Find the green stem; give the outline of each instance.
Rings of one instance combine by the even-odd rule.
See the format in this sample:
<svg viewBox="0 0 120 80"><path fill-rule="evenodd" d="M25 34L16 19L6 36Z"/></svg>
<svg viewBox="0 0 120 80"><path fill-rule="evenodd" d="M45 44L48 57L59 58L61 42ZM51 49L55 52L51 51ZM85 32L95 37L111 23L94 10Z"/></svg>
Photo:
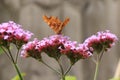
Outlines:
<svg viewBox="0 0 120 80"><path fill-rule="evenodd" d="M20 79L21 80L23 80L23 77L22 76L16 63L13 63L14 66L16 71L17 72Z"/></svg>
<svg viewBox="0 0 120 80"><path fill-rule="evenodd" d="M9 48L7 48L9 54L11 58L11 62L13 63L13 67L14 66L17 73L20 79L21 80L23 80L23 78L18 67L17 68L17 63L15 62L11 52Z"/></svg>
<svg viewBox="0 0 120 80"><path fill-rule="evenodd" d="M61 70L61 79L64 80L65 80L64 70L59 60L57 60L58 63Z"/></svg>
<svg viewBox="0 0 120 80"><path fill-rule="evenodd" d="M18 59L19 50L21 49L18 49L16 55L15 59L15 63L17 63Z"/></svg>
<svg viewBox="0 0 120 80"><path fill-rule="evenodd" d="M70 65L70 66L67 70L64 75L66 76L67 74L71 69L73 65Z"/></svg>
<svg viewBox="0 0 120 80"><path fill-rule="evenodd" d="M39 60L39 61L49 68L54 71L60 75L61 73L58 71L54 69L42 60Z"/></svg>
<svg viewBox="0 0 120 80"><path fill-rule="evenodd" d="M97 80L98 71L99 65L99 60L96 64L96 67L94 75L94 80Z"/></svg>
<svg viewBox="0 0 120 80"><path fill-rule="evenodd" d="M103 50L100 55L99 57L99 61L101 61L102 58L104 53L104 50Z"/></svg>
<svg viewBox="0 0 120 80"><path fill-rule="evenodd" d="M11 52L9 48L7 48L9 54L11 58L11 60L14 64L15 62Z"/></svg>
<svg viewBox="0 0 120 80"><path fill-rule="evenodd" d="M7 51L3 47L1 47L2 49L5 53L12 63L18 75L20 80L23 80L23 78L17 65L18 52L19 53L19 50L17 51L17 55L16 55L16 61L14 59L10 50L9 47L6 48L7 49ZM7 52L8 51L8 52Z"/></svg>
<svg viewBox="0 0 120 80"><path fill-rule="evenodd" d="M71 69L73 65L74 64L71 64L64 74L65 77L67 74Z"/></svg>
<svg viewBox="0 0 120 80"><path fill-rule="evenodd" d="M96 66L95 72L94 75L94 80L97 80L98 70L99 69L99 65L103 56L104 51L104 47L103 49L99 55L97 55Z"/></svg>
<svg viewBox="0 0 120 80"><path fill-rule="evenodd" d="M11 60L11 58L5 49L1 46L1 48L5 53L10 60Z"/></svg>

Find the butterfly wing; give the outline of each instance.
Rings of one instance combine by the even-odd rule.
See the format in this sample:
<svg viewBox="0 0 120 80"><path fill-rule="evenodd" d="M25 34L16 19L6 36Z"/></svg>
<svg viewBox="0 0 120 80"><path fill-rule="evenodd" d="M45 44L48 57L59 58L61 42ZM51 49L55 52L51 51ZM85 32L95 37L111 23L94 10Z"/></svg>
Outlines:
<svg viewBox="0 0 120 80"><path fill-rule="evenodd" d="M64 20L64 23L63 21L58 30L58 33L62 33L61 32L66 25L70 20L71 19L67 18Z"/></svg>

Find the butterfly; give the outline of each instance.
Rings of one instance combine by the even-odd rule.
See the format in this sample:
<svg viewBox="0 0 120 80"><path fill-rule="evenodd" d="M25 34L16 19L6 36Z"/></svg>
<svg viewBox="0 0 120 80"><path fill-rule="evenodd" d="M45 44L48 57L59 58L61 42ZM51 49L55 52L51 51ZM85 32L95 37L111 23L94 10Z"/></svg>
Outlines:
<svg viewBox="0 0 120 80"><path fill-rule="evenodd" d="M62 29L64 28L69 21L71 19L67 18L63 21L63 22L58 19L58 18L53 16L47 17L48 16L43 16L44 21L48 24L51 29L57 34L61 34Z"/></svg>

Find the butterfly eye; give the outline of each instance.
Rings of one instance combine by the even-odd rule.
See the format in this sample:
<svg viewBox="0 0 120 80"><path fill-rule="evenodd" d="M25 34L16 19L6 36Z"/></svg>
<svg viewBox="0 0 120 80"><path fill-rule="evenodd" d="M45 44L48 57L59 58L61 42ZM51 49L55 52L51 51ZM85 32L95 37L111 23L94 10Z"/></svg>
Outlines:
<svg viewBox="0 0 120 80"><path fill-rule="evenodd" d="M44 21L48 24L51 29L57 34L61 34L62 29L64 28L69 21L69 18L67 18L63 21L65 22L61 22L57 17L51 16L52 17L43 16Z"/></svg>

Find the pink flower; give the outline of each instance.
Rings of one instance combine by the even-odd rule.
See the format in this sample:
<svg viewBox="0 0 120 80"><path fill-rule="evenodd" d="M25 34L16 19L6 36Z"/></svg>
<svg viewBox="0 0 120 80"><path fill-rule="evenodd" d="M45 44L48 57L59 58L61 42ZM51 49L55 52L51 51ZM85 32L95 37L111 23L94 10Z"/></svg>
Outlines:
<svg viewBox="0 0 120 80"><path fill-rule="evenodd" d="M102 32L97 32L97 34L96 35L92 35L92 36L85 40L84 44L85 44L89 47L93 48L95 52L96 50L98 54L99 53L104 49L106 51L113 46L118 39L116 35L109 32L111 31L107 30L105 32L101 31Z"/></svg>
<svg viewBox="0 0 120 80"><path fill-rule="evenodd" d="M70 59L71 63L72 64L76 63L79 59L84 59L89 58L92 54L90 49L84 44L77 44L77 42L75 41L66 41L66 43L64 43L64 47L63 48L59 48L61 49L61 53L67 55L68 58Z"/></svg>
<svg viewBox="0 0 120 80"><path fill-rule="evenodd" d="M47 38L44 38L44 39L38 42L37 48L43 52L45 52L47 55L56 59L59 59L61 55L59 47L62 47L63 45L66 41L67 39L68 41L68 37L60 35L53 35Z"/></svg>
<svg viewBox="0 0 120 80"><path fill-rule="evenodd" d="M26 31L21 28L22 26L18 24L14 23L16 22L10 21L8 22L7 22L0 24L0 41L1 43L0 44L6 46L8 46L9 43L13 43L14 44L20 48L24 43L28 42L28 41L31 37L31 36L34 34L28 31Z"/></svg>
<svg viewBox="0 0 120 80"><path fill-rule="evenodd" d="M40 52L38 48L35 47L37 46L39 41L37 41L39 40L35 38L33 41L29 42L28 43L23 45L21 53L21 57L29 57L29 56L37 59L41 59L41 50Z"/></svg>
<svg viewBox="0 0 120 80"><path fill-rule="evenodd" d="M86 44L79 44L79 47L78 45L77 49L79 53L79 54L83 56L83 58L88 58L93 55L92 54L93 49L87 47Z"/></svg>

